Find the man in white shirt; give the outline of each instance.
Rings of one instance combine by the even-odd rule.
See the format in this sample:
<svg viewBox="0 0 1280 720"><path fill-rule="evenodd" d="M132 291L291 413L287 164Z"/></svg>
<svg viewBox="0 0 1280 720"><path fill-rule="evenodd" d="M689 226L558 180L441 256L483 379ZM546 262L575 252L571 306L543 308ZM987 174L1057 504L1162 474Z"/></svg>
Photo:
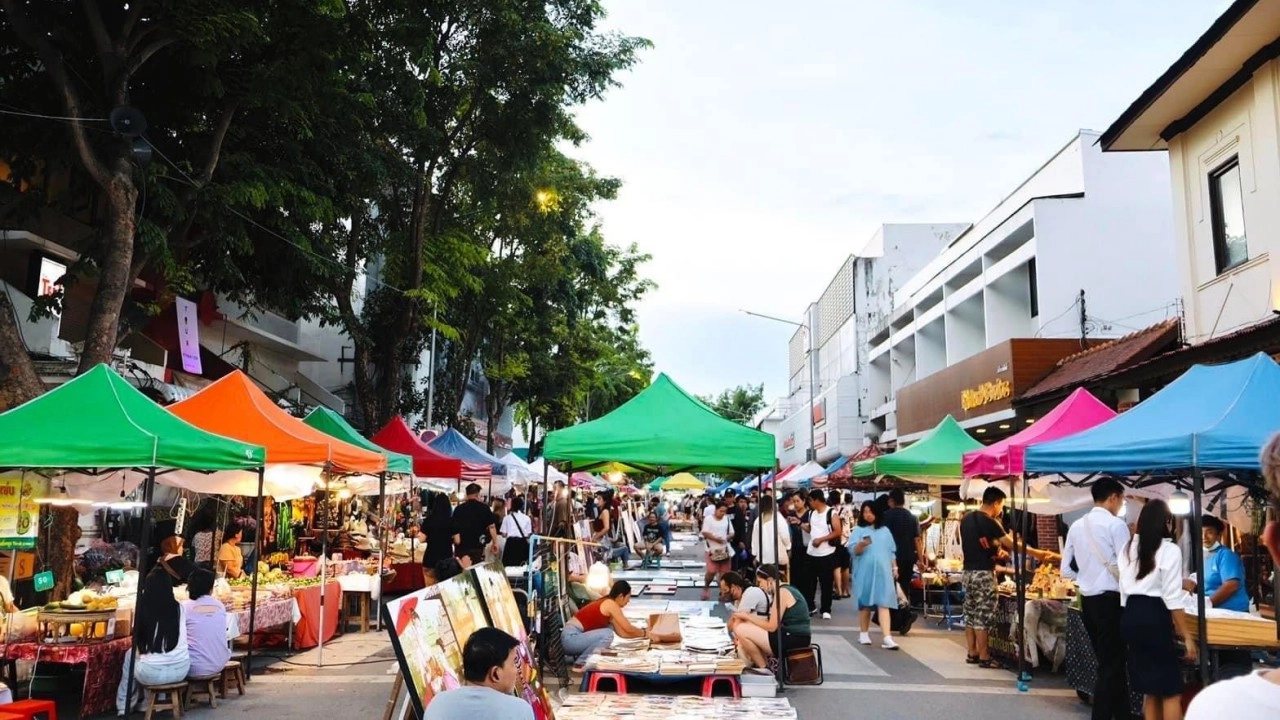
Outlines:
<svg viewBox="0 0 1280 720"><path fill-rule="evenodd" d="M842 535L842 525L838 514L828 506L823 491L815 489L808 493L808 521L803 528L811 535L806 551L812 572L807 579L806 587L801 589L811 609L811 616L820 609L815 601L818 588L822 591L821 609L822 619L831 619L836 562L835 551Z"/></svg>
<svg viewBox="0 0 1280 720"><path fill-rule="evenodd" d="M1263 670L1213 684L1201 691L1193 700L1187 709L1186 720L1222 720L1226 718L1280 718L1280 670ZM1273 518L1280 518L1280 435L1275 435L1263 449L1260 457L1264 486L1269 495L1272 518L1260 535L1261 544L1268 549L1275 564L1280 567L1280 522Z"/></svg>
<svg viewBox="0 0 1280 720"><path fill-rule="evenodd" d="M1094 508L1070 527L1063 552L1061 570L1065 577L1076 580L1081 595L1082 615L1097 661L1097 674L1093 695L1092 720L1127 720L1131 717L1126 664L1126 650L1120 631L1122 604L1119 585L1118 556L1130 538L1129 528L1118 516L1124 504L1124 488L1116 478L1102 477L1091 486Z"/></svg>

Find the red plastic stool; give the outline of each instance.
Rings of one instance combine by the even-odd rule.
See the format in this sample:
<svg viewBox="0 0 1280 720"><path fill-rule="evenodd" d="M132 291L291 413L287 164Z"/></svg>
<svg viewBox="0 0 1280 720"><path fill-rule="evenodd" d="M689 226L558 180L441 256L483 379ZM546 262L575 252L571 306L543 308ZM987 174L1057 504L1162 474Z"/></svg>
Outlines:
<svg viewBox="0 0 1280 720"><path fill-rule="evenodd" d="M705 698L710 698L714 696L714 691L716 684L721 682L728 683L732 693L732 697L737 698L741 697L740 681L738 677L721 675L719 676L709 676L704 679L702 690L702 696Z"/></svg>
<svg viewBox="0 0 1280 720"><path fill-rule="evenodd" d="M27 720L26 716L21 714L16 713L12 713L0 711L0 720Z"/></svg>
<svg viewBox="0 0 1280 720"><path fill-rule="evenodd" d="M593 672L589 684L589 692L597 692L600 679L613 681L615 685L615 690L617 694L627 694L626 678L622 673L600 672Z"/></svg>
<svg viewBox="0 0 1280 720"><path fill-rule="evenodd" d="M50 700L29 699L0 706L0 712L19 716L27 720L36 720L40 718L44 720L57 720L56 703Z"/></svg>

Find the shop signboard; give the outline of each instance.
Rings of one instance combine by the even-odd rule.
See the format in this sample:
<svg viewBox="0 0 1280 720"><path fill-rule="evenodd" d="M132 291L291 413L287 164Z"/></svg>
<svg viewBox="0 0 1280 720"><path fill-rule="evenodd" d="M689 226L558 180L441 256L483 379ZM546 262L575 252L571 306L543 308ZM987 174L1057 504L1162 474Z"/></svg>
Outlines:
<svg viewBox="0 0 1280 720"><path fill-rule="evenodd" d="M897 395L897 434L901 437L930 430L948 414L961 422L1005 412L1011 418L1013 405L1017 397L1045 377L1061 359L1080 351L1079 340L1031 338L1008 340L931 374L898 390Z"/></svg>
<svg viewBox="0 0 1280 720"><path fill-rule="evenodd" d="M29 474L0 477L0 550L22 550L35 548L38 532L39 507L35 498L46 496L48 489L48 481L41 477Z"/></svg>
<svg viewBox="0 0 1280 720"><path fill-rule="evenodd" d="M790 450L794 449L796 441L795 438L795 433L791 431L783 440L782 446L784 450Z"/></svg>
<svg viewBox="0 0 1280 720"><path fill-rule="evenodd" d="M820 427L826 423L826 398L817 401L812 408L812 423L814 427Z"/></svg>
<svg viewBox="0 0 1280 720"><path fill-rule="evenodd" d="M182 368L186 372L198 375L202 374L202 364L200 355L199 332L197 317L197 307L195 303L179 296L175 301Z"/></svg>

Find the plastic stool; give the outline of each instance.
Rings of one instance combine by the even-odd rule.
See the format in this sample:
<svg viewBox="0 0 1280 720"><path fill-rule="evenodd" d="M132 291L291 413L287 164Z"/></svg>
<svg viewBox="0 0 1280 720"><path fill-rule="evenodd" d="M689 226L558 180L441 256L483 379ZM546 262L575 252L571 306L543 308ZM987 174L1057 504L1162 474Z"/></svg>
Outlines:
<svg viewBox="0 0 1280 720"><path fill-rule="evenodd" d="M0 712L17 716L26 720L35 720L39 718L47 718L47 720L57 720L56 703L50 700L29 699L0 706Z"/></svg>
<svg viewBox="0 0 1280 720"><path fill-rule="evenodd" d="M713 675L705 678L702 687L702 696L705 698L710 698L714 696L714 690L717 683L726 683L729 685L733 698L740 698L741 694L740 681L738 677L721 675L717 676Z"/></svg>
<svg viewBox="0 0 1280 720"><path fill-rule="evenodd" d="M0 720L27 720L27 717L24 715L16 713L12 713L0 711Z"/></svg>
<svg viewBox="0 0 1280 720"><path fill-rule="evenodd" d="M618 694L627 694L627 688L626 679L624 675L620 673L604 672L593 672L589 684L589 692L597 692L600 679L611 680L615 683L615 692Z"/></svg>

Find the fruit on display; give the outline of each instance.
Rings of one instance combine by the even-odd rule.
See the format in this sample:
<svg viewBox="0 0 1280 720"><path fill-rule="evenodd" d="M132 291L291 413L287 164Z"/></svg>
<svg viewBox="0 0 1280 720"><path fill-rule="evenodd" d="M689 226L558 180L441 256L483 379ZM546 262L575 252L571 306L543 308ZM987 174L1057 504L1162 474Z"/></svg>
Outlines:
<svg viewBox="0 0 1280 720"><path fill-rule="evenodd" d="M48 603L44 606L44 610L51 611L104 611L118 609L118 599L112 596L100 595L90 590L83 590L71 594L65 601Z"/></svg>
<svg viewBox="0 0 1280 720"><path fill-rule="evenodd" d="M275 552L266 557L267 564L273 567L283 567L291 562L291 560L288 554L284 552Z"/></svg>

